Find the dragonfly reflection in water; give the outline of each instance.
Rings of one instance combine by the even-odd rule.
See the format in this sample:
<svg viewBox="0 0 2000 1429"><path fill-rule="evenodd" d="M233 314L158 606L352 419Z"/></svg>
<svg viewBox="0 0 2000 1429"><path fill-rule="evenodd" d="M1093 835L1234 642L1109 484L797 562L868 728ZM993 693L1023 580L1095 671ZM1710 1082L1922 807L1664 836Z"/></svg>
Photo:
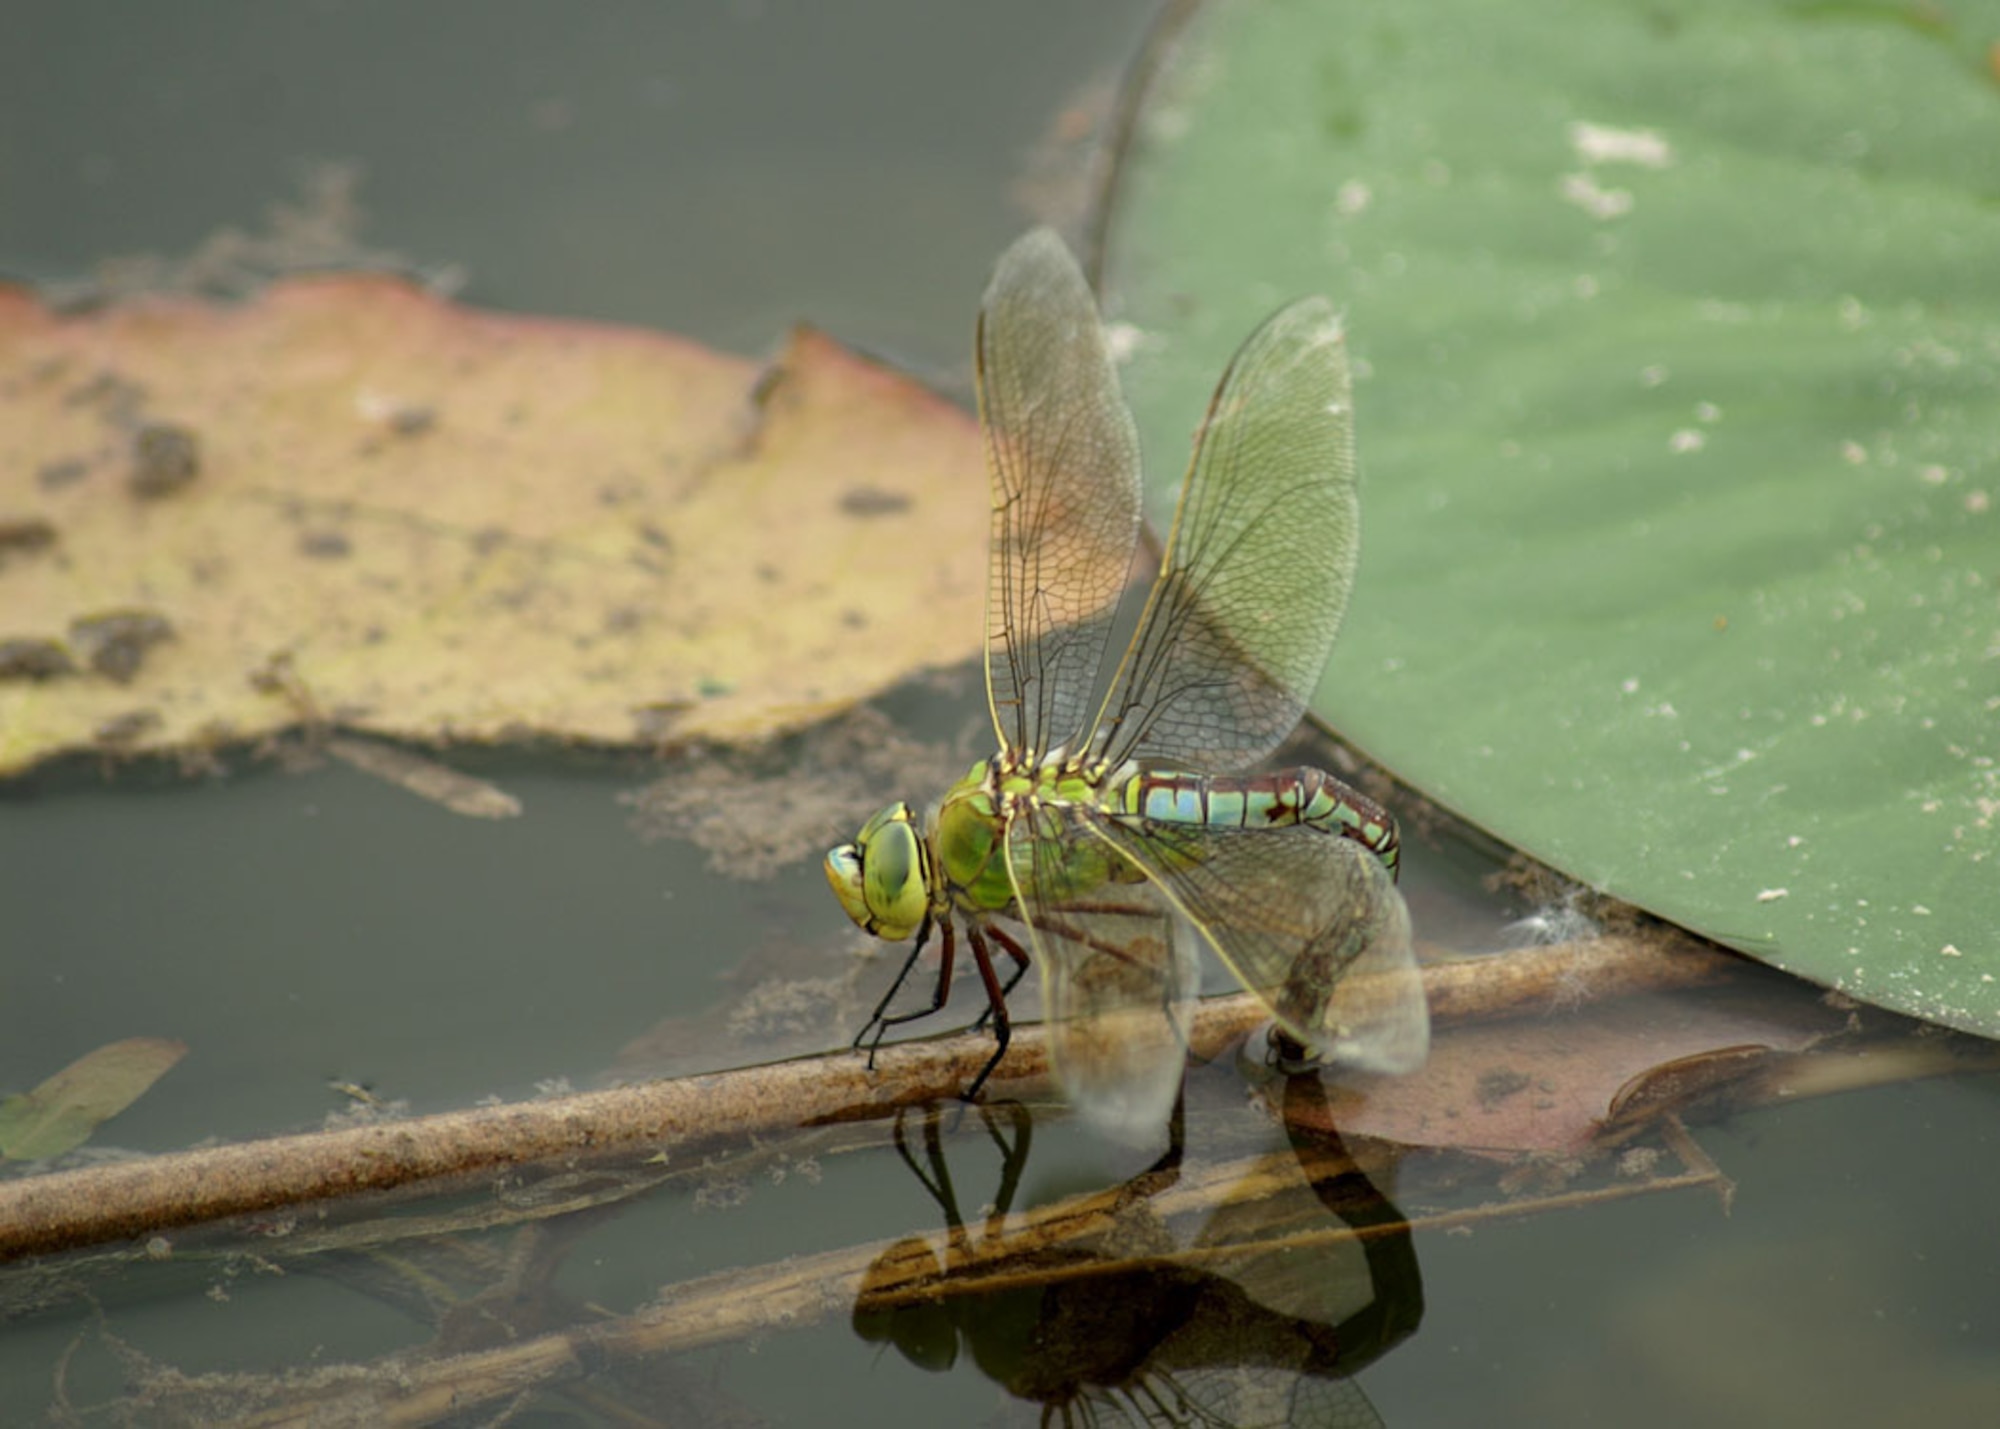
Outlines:
<svg viewBox="0 0 2000 1429"><path fill-rule="evenodd" d="M1201 1426L1207 1429L1378 1429L1382 1422L1352 1377L1416 1331L1422 1316L1422 1284L1406 1220L1331 1135L1294 1133L1292 1149L1196 1168L1194 1185L1156 1170L1113 1190L1077 1195L1015 1215L1010 1207L1027 1159L1031 1121L1019 1103L978 1108L988 1136L1004 1157L999 1188L976 1231L961 1218L935 1106L924 1111L922 1161L895 1120L897 1151L945 1214L945 1236L912 1236L886 1249L863 1278L851 1321L863 1341L894 1344L908 1362L940 1374L969 1364L1013 1395L1017 1405L986 1422L1055 1425ZM1285 1086L1288 1123L1295 1100L1324 1102L1315 1078L1300 1077ZM1012 1118L1012 1138L1002 1133L1000 1116Z"/></svg>
<svg viewBox="0 0 2000 1429"><path fill-rule="evenodd" d="M1060 238L1036 229L1003 254L982 301L976 346L979 411L993 494L986 649L989 707L1000 748L949 789L927 823L900 802L882 809L825 861L828 880L848 915L871 934L916 945L856 1046L945 1004L961 925L987 996L997 1050L964 1094L973 1097L1008 1047L1006 995L1031 963L1039 968L1053 1064L1066 1093L1096 1123L1139 1132L1163 1122L1179 1090L1196 970L1189 926L1268 1007L1282 1032L1313 1055L1376 1071L1411 1071L1428 1053L1428 1018L1396 875L1397 827L1385 809L1314 767L1230 776L1267 756L1298 722L1330 651L1355 578L1359 523L1349 375L1340 320L1323 298L1282 308L1244 342L1221 379L1202 424L1162 562L1126 651L1100 699L1097 679L1140 541L1140 447L1088 285ZM934 929L941 937L939 978L928 1008L891 1015L887 1009Z"/></svg>

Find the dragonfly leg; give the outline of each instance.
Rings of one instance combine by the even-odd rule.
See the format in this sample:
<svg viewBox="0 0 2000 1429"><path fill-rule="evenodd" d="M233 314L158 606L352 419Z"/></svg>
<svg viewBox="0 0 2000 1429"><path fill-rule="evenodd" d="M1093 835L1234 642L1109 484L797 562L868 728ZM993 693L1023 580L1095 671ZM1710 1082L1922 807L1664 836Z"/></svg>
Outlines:
<svg viewBox="0 0 2000 1429"><path fill-rule="evenodd" d="M900 1158L944 1213L952 1242L956 1245L968 1239L942 1147L938 1110L934 1103L924 1108L924 1153L927 1166L920 1166L906 1139L904 1125L906 1108L898 1109L893 1129L893 1143Z"/></svg>
<svg viewBox="0 0 2000 1429"><path fill-rule="evenodd" d="M882 1021L887 1008L906 981L928 939L930 928L927 922L920 930L903 965L868 1020L850 1045L857 1050ZM873 1068L873 1054L882 1037L878 1031L874 1043L870 1045L870 1068Z"/></svg>
<svg viewBox="0 0 2000 1429"><path fill-rule="evenodd" d="M956 939L952 921L947 917L942 920L927 918L900 972L852 1044L857 1050L867 1040L869 1056L869 1068L873 1070L876 1053L883 1038L891 1027L937 1013L946 1002L955 959ZM908 978L935 924L942 924L939 975L932 1000L928 1007L892 1016L887 1014L887 1009Z"/></svg>
<svg viewBox="0 0 2000 1429"><path fill-rule="evenodd" d="M992 1030L997 1044L993 1054L961 1095L965 1101L974 1100L986 1081L1005 1055L1011 1036L1011 1025L1005 1002L1005 993L993 964L991 952L981 929L975 925L968 925L968 934L975 962L988 996Z"/></svg>
<svg viewBox="0 0 2000 1429"><path fill-rule="evenodd" d="M1002 998L1008 997L1031 965L1027 951L1017 941L996 927L986 929L986 934L1015 960L1016 966L1002 987ZM989 1003L972 1025L971 1030L977 1032L984 1030L993 1014L993 1006Z"/></svg>
<svg viewBox="0 0 2000 1429"><path fill-rule="evenodd" d="M1266 1064L1289 1078L1312 1070L1321 1063L1303 1044L1274 1023L1267 1033Z"/></svg>
<svg viewBox="0 0 2000 1429"><path fill-rule="evenodd" d="M992 1109L982 1105L980 1111L990 1138L1002 1153L1002 1178L989 1213L987 1229L989 1235L998 1235L1009 1211L1029 1155L1033 1122L1026 1107L1015 1101L1002 1102L1013 1128L1014 1138L1010 1144L994 1124Z"/></svg>

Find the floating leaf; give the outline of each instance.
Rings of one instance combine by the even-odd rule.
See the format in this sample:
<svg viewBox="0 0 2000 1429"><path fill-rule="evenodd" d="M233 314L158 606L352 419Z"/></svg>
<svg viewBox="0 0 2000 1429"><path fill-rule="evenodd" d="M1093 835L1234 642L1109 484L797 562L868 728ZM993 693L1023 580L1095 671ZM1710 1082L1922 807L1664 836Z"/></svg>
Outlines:
<svg viewBox="0 0 2000 1429"><path fill-rule="evenodd" d="M984 593L985 483L973 421L940 398L803 330L769 370L656 333L472 312L379 277L284 281L240 308L161 298L63 317L18 290L0 290L0 531L0 689L0 774L82 747L154 750L256 736L298 721L298 709L264 675L281 659L341 727L418 740L542 737L621 745L694 737L741 739L811 722L924 667L958 662L977 651Z"/></svg>
<svg viewBox="0 0 2000 1429"><path fill-rule="evenodd" d="M1348 311L1366 511L1361 579L1319 706L1348 736L1426 792L1562 871L1768 961L1870 1000L1991 1036L2000 1026L2000 297L1993 151L2000 97L1987 57L2000 23L1994 0L1930 11L1787 5L1425 5L1298 0L1204 8L1151 90L1111 247L1112 287L1140 337L1128 378L1160 491L1179 479L1189 429L1224 354L1263 312L1300 293L1327 292Z"/></svg>
<svg viewBox="0 0 2000 1429"><path fill-rule="evenodd" d="M163 1038L135 1038L109 1044L81 1057L27 1093L0 1101L0 1156L17 1160L39 1160L59 1155L85 1143L100 1124L127 1108L186 1053L186 1045Z"/></svg>

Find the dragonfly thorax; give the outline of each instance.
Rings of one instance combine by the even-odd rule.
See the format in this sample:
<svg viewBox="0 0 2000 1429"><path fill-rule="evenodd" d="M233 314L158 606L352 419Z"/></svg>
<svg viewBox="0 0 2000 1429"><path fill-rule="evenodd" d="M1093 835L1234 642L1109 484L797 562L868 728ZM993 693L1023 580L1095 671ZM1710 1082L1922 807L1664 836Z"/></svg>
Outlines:
<svg viewBox="0 0 2000 1429"><path fill-rule="evenodd" d="M1097 806L1105 796L1103 779L1070 758L1048 758L1036 763L1010 750L976 765L942 800L932 825L932 845L943 898L966 913L1014 916L1022 894L1051 897L1088 891L1110 880L1134 876L1108 847L1082 834L1075 818L1079 809Z"/></svg>

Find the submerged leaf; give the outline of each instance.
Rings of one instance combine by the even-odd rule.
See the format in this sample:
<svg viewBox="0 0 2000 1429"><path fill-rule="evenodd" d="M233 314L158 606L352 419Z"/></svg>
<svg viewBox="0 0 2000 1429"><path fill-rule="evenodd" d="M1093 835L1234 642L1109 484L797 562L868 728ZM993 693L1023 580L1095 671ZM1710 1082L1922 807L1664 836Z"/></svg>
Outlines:
<svg viewBox="0 0 2000 1429"><path fill-rule="evenodd" d="M373 741L335 737L325 743L327 753L354 767L465 817L496 819L516 817L523 811L519 800L498 786L403 749Z"/></svg>
<svg viewBox="0 0 2000 1429"><path fill-rule="evenodd" d="M57 1156L85 1143L99 1125L128 1107L186 1054L186 1044L162 1038L133 1038L110 1044L82 1056L29 1092L0 1101L0 1156L16 1160L37 1160Z"/></svg>

